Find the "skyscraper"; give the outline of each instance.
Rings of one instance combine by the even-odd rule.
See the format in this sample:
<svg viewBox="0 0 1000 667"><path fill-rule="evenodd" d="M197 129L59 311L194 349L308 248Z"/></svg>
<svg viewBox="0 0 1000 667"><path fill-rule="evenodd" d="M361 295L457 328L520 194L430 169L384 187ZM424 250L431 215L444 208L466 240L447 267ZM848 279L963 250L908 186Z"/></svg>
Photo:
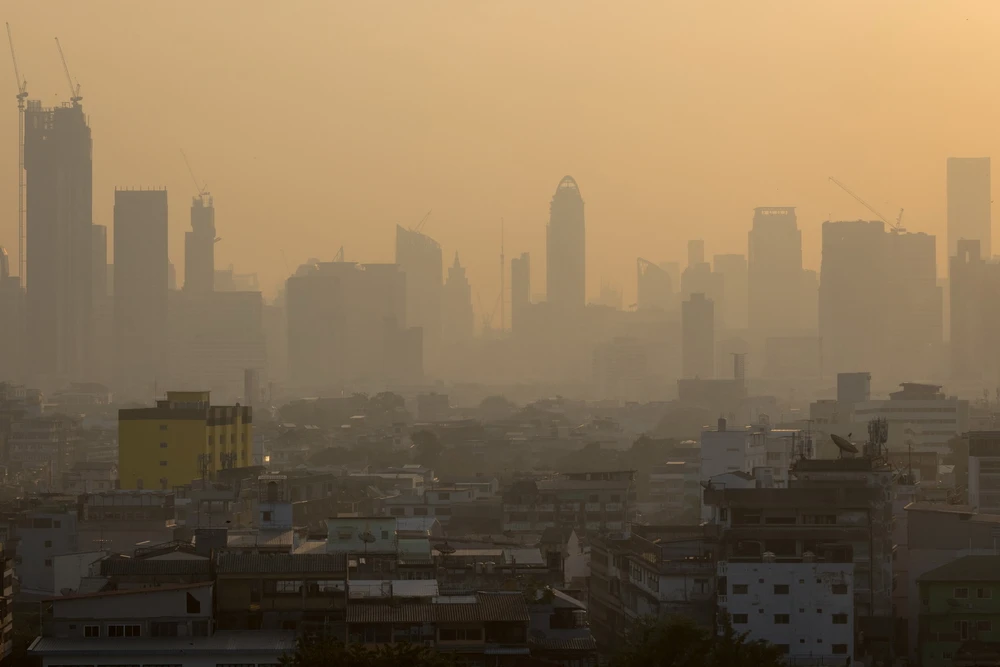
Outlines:
<svg viewBox="0 0 1000 667"><path fill-rule="evenodd" d="M25 321L24 317L24 300L23 293L18 276L10 276L10 259L5 249L0 245L0 382L21 382L24 369L23 349Z"/></svg>
<svg viewBox="0 0 1000 667"><path fill-rule="evenodd" d="M510 280L511 284L511 331L516 335L523 333L526 311L531 304L530 254L526 252L511 260Z"/></svg>
<svg viewBox="0 0 1000 667"><path fill-rule="evenodd" d="M583 308L586 303L586 253L584 204L576 181L570 176L565 176L560 182L550 203L550 218L547 230L547 286L547 301L555 307L562 309Z"/></svg>
<svg viewBox="0 0 1000 667"><path fill-rule="evenodd" d="M669 310L673 301L673 287L670 276L666 270L660 266L642 258L637 258L637 309L642 310L659 310L664 311Z"/></svg>
<svg viewBox="0 0 1000 667"><path fill-rule="evenodd" d="M726 328L742 330L747 329L748 288L748 268L746 256L739 254L721 254L713 256L713 274L720 277L723 297L721 318Z"/></svg>
<svg viewBox="0 0 1000 667"><path fill-rule="evenodd" d="M800 303L802 299L802 244L794 207L759 207L754 210L753 226L748 235L748 326L751 333L761 338L804 329Z"/></svg>
<svg viewBox="0 0 1000 667"><path fill-rule="evenodd" d="M396 263L405 274L406 306L406 327L420 327L423 331L425 357L434 360L438 353L441 335L441 323L443 262L441 247L434 239L417 231L406 229L397 225L396 242Z"/></svg>
<svg viewBox="0 0 1000 667"><path fill-rule="evenodd" d="M26 178L26 299L30 370L45 386L84 378L91 340L92 256L92 146L91 133L80 104L44 109L38 101L30 100L26 109L24 157Z"/></svg>
<svg viewBox="0 0 1000 667"><path fill-rule="evenodd" d="M192 199L191 212L191 230L185 233L185 258L184 291L204 293L213 291L215 271L214 256L214 247L216 236L214 203L211 195L200 195Z"/></svg>
<svg viewBox="0 0 1000 667"><path fill-rule="evenodd" d="M471 293L471 288L466 275L466 270L460 265L458 253L456 252L453 265L449 269L443 292L443 336L446 342L453 343L467 343L473 338L474 317Z"/></svg>
<svg viewBox="0 0 1000 667"><path fill-rule="evenodd" d="M162 190L116 190L114 210L114 319L116 368L115 381L117 391L127 398L148 400L154 396L157 379L164 376L166 355L166 335L168 320L168 216L167 191Z"/></svg>
<svg viewBox="0 0 1000 667"><path fill-rule="evenodd" d="M948 235L948 257L956 255L957 243L960 239L980 241L980 252L983 259L988 260L992 257L991 248L991 186L990 158L947 158L947 213Z"/></svg>
<svg viewBox="0 0 1000 667"><path fill-rule="evenodd" d="M987 299L990 292L990 275L996 273L996 265L991 265L984 261L980 251L980 241L976 239L960 239L957 243L956 251L950 258L949 272L951 297L950 318L951 377L960 381L976 382L986 380L991 382L995 379L989 369L994 366L995 355L990 337L990 314L993 309Z"/></svg>
<svg viewBox="0 0 1000 667"><path fill-rule="evenodd" d="M886 370L888 337L886 300L889 296L886 288L887 256L887 236L883 221L853 221L837 222L825 221L822 228L822 252L819 299L819 319L824 351L824 372L847 372L865 370L878 374Z"/></svg>
<svg viewBox="0 0 1000 667"><path fill-rule="evenodd" d="M684 379L712 379L714 375L715 340L714 331L714 303L702 293L696 293L682 303L681 311L682 329L682 373Z"/></svg>

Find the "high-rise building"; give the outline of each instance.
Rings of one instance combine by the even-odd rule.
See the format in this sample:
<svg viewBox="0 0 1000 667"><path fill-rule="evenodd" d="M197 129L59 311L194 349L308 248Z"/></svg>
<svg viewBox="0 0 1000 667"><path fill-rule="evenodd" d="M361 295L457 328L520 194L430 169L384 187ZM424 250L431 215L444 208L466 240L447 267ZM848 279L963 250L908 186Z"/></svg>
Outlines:
<svg viewBox="0 0 1000 667"><path fill-rule="evenodd" d="M380 390L388 382L418 382L422 373L422 333L419 327L407 329L404 325L406 310L406 276L396 264L359 264L344 262L322 262L303 266L286 281L286 301L289 381L296 388L314 390L349 387L353 390Z"/></svg>
<svg viewBox="0 0 1000 667"><path fill-rule="evenodd" d="M883 221L858 221L836 222L825 221L822 228L822 255L819 298L820 332L823 340L825 372L843 372L866 368L878 374L887 369L887 315L886 300L888 296L886 274L890 269L887 263L887 236Z"/></svg>
<svg viewBox="0 0 1000 667"><path fill-rule="evenodd" d="M748 268L746 256L739 254L721 254L713 256L713 273L721 277L723 297L721 318L726 328L742 330L747 328L748 288Z"/></svg>
<svg viewBox="0 0 1000 667"><path fill-rule="evenodd" d="M88 376L91 381L102 383L110 386L112 382L114 338L114 326L113 301L109 284L108 245L107 227L102 225L93 225L92 284L92 337L91 352L88 367Z"/></svg>
<svg viewBox="0 0 1000 667"><path fill-rule="evenodd" d="M888 269L885 273L887 283L885 301L887 336L890 343L886 360L891 381L898 382L931 378L938 370L943 344L943 304L942 291L937 283L936 237L928 234L891 231L886 235L887 250L885 260Z"/></svg>
<svg viewBox="0 0 1000 667"><path fill-rule="evenodd" d="M794 207L759 207L754 210L753 226L748 235L748 325L752 334L763 337L785 334L806 328L800 318L802 306L802 244Z"/></svg>
<svg viewBox="0 0 1000 667"><path fill-rule="evenodd" d="M443 336L446 342L453 343L464 343L469 341L473 338L474 317L471 292L471 288L466 275L466 270L460 265L458 253L456 252L454 262L448 271L448 276L444 286L443 297Z"/></svg>
<svg viewBox="0 0 1000 667"><path fill-rule="evenodd" d="M148 399L155 395L156 382L165 372L168 314L168 298L169 266L167 242L168 228L168 200L166 190L120 190L115 190L114 221L114 310L116 389L123 398Z"/></svg>
<svg viewBox="0 0 1000 667"><path fill-rule="evenodd" d="M90 349L92 278L92 143L90 130L80 104L44 109L38 101L27 102L25 125L24 161L26 176L26 299L30 370L44 386L84 378Z"/></svg>
<svg viewBox="0 0 1000 667"><path fill-rule="evenodd" d="M550 218L547 230L547 286L547 301L555 307L562 309L584 308L586 301L586 253L584 204L576 181L570 176L565 176L560 182L550 203Z"/></svg>
<svg viewBox="0 0 1000 667"><path fill-rule="evenodd" d="M949 270L950 304L950 329L951 369L953 378L961 382L993 381L996 355L992 351L993 347L991 335L992 308L988 300L991 290L991 277L997 274L997 265L987 263L981 255L981 242L976 239L960 239L957 243L955 254L950 258Z"/></svg>
<svg viewBox="0 0 1000 667"><path fill-rule="evenodd" d="M526 252L511 260L510 280L511 298L511 331L516 335L523 333L525 311L531 306L531 289L530 254Z"/></svg>
<svg viewBox="0 0 1000 667"><path fill-rule="evenodd" d="M665 311L670 309L673 303L673 285L669 273L661 266L642 258L637 258L637 310L658 310Z"/></svg>
<svg viewBox="0 0 1000 667"><path fill-rule="evenodd" d="M947 213L949 257L956 255L958 240L979 240L982 257L987 260L991 258L991 184L990 157L978 158L947 158Z"/></svg>
<svg viewBox="0 0 1000 667"><path fill-rule="evenodd" d="M714 332L714 303L702 293L696 293L682 303L681 311L682 327L682 372L684 378L712 379L714 374L715 337Z"/></svg>
<svg viewBox="0 0 1000 667"><path fill-rule="evenodd" d="M688 240L688 263L680 278L680 286L681 298L686 300L696 293L702 293L714 302L717 310L717 316L721 316L721 305L723 301L723 279L721 274L714 274L711 265L705 261L705 244L703 240Z"/></svg>
<svg viewBox="0 0 1000 667"><path fill-rule="evenodd" d="M107 227L103 225L92 225L92 298L94 306L105 299L108 295L107 272L108 245L107 232Z"/></svg>
<svg viewBox="0 0 1000 667"><path fill-rule="evenodd" d="M216 240L215 213L213 199L210 195L200 195L193 198L191 208L191 230L185 233L185 257L184 290L188 292L209 292L213 291L215 274L214 247Z"/></svg>
<svg viewBox="0 0 1000 667"><path fill-rule="evenodd" d="M443 263L441 247L433 238L416 231L397 226L396 235L396 265L405 273L405 323L401 321L399 326L422 327L426 358L435 359L439 349L441 334L441 317L443 282Z"/></svg>
<svg viewBox="0 0 1000 667"><path fill-rule="evenodd" d="M0 245L0 382L16 383L21 381L24 368L23 350L25 321L24 312L24 293L18 277L10 275L10 259L5 249Z"/></svg>

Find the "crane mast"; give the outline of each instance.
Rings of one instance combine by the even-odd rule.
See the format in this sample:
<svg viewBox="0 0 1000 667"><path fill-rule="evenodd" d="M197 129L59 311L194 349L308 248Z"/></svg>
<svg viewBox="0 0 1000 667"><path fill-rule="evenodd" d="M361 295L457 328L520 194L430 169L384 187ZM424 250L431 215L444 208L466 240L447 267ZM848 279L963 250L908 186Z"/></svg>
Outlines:
<svg viewBox="0 0 1000 667"><path fill-rule="evenodd" d="M907 231L901 225L902 218L904 209L901 208L897 217L895 223L891 222L871 205L850 189L845 184L830 175L829 180L831 181L860 203L867 209L878 217L882 221L889 226L890 230L894 233L899 233Z"/></svg>
<svg viewBox="0 0 1000 667"><path fill-rule="evenodd" d="M24 159L25 115L27 92L27 83L21 76L17 62L10 24L6 23L6 27L9 45L18 89L17 96L19 126L18 141L18 262L18 277L20 286L24 288L26 284L25 257L25 182Z"/></svg>

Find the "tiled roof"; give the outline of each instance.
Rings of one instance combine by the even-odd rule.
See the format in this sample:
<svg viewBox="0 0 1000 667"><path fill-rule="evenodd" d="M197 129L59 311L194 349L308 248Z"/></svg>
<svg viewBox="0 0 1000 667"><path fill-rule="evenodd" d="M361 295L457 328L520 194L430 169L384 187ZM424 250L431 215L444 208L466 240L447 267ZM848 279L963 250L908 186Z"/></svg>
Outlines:
<svg viewBox="0 0 1000 667"><path fill-rule="evenodd" d="M596 643L593 637L586 637L564 638L548 638L530 639L529 642L532 648L541 650L556 651L563 651L567 650L580 651L592 651L596 650Z"/></svg>
<svg viewBox="0 0 1000 667"><path fill-rule="evenodd" d="M489 593L481 592L476 594L474 602L447 602L438 597L438 602L409 604L382 601L376 602L352 601L347 608L347 622L356 624L369 623L425 623L512 622L528 622L531 618L522 593Z"/></svg>
<svg viewBox="0 0 1000 667"><path fill-rule="evenodd" d="M109 558L101 561L100 570L102 576L155 575L208 575L210 571L210 564L208 559L171 559L159 560L120 558Z"/></svg>
<svg viewBox="0 0 1000 667"><path fill-rule="evenodd" d="M133 657L138 654L155 655L215 655L256 653L276 657L295 651L296 637L294 632L255 632L219 632L210 637L185 637L179 641L176 637L162 638L132 638L127 641L105 638L69 639L41 637L35 640L29 648L29 653L34 656L50 656L54 657L87 655L102 658L109 656ZM183 662L179 659L172 662Z"/></svg>
<svg viewBox="0 0 1000 667"><path fill-rule="evenodd" d="M133 595L152 594L191 589L209 587L213 586L213 582L197 582L180 584L159 586L147 588L103 591L90 593L80 593L61 596L54 596L42 599L42 601L49 602L53 602L73 600L89 598L94 598L129 595Z"/></svg>
<svg viewBox="0 0 1000 667"><path fill-rule="evenodd" d="M346 553L304 554L258 554L222 553L217 556L216 564L217 572L221 574L249 574L253 573L272 574L297 574L301 573L320 574L326 573L341 574L346 573Z"/></svg>
<svg viewBox="0 0 1000 667"><path fill-rule="evenodd" d="M992 555L969 555L957 559L923 574L918 578L918 582L951 582L958 583L965 582L969 583L992 582L1000 581L1000 556Z"/></svg>

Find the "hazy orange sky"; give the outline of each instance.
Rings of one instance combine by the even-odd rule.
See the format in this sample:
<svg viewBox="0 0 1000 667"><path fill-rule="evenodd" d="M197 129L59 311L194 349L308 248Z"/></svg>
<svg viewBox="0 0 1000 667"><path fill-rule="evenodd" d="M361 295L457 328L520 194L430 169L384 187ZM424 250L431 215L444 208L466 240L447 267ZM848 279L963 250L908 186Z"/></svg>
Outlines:
<svg viewBox="0 0 1000 667"><path fill-rule="evenodd" d="M945 158L994 154L1000 145L1000 3L994 0L678 1L498 0L357 1L9 0L0 16L12 24L21 69L32 97L51 105L69 96L53 37L59 36L82 92L94 135L94 222L111 224L114 186L166 186L170 192L170 255L181 273L192 184L179 152L183 148L215 197L218 229L217 265L257 272L269 296L295 266L312 256L330 260L342 244L350 261L392 261L394 224L412 225L433 208L424 230L442 244L448 265L457 249L486 310L492 310L498 294L499 219L506 218L506 254L533 253L533 292L544 292L545 227L550 196L564 174L576 177L587 205L588 293L594 297L603 278L623 285L626 305L635 301L635 257L682 260L687 238L705 238L709 253L744 252L753 206L798 206L807 266L818 269L821 220L872 216L826 179L836 175L892 219L905 206L904 227L938 234L939 272L944 274ZM0 72L0 209L0 243L16 254L16 88L8 57Z"/></svg>

